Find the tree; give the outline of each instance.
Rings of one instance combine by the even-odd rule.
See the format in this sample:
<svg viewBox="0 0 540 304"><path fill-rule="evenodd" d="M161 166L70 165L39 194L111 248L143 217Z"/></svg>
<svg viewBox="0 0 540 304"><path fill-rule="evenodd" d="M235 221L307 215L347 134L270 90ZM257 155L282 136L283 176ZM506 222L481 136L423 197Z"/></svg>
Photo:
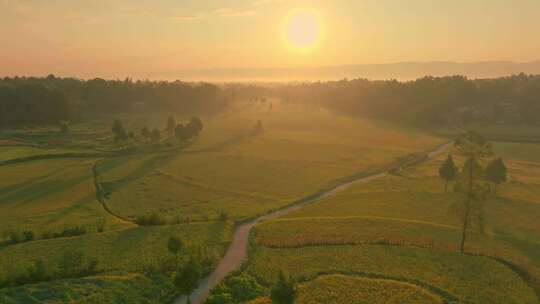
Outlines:
<svg viewBox="0 0 540 304"><path fill-rule="evenodd" d="M484 173L480 162L483 158L492 155L491 144L479 135L471 131L467 131L458 138L455 143L455 147L458 152L465 156L466 160L463 167L460 181L456 184L455 191L463 195L462 199L453 204L452 208L462 225L462 235L460 245L460 250L463 254L468 233L473 227L483 228L483 203L486 199L490 187L482 181Z"/></svg>
<svg viewBox="0 0 540 304"><path fill-rule="evenodd" d="M179 289L181 293L185 295L189 295L198 285L199 280L201 276L201 267L198 261L195 257L191 256L188 262L183 269L177 270L175 277L175 284Z"/></svg>
<svg viewBox="0 0 540 304"><path fill-rule="evenodd" d="M149 127L145 126L141 129L141 136L146 139L151 137L151 133L148 128Z"/></svg>
<svg viewBox="0 0 540 304"><path fill-rule="evenodd" d="M280 271L276 285L272 288L271 293L271 297L272 303L281 304L293 304L297 295L297 292L292 279L287 279L284 274Z"/></svg>
<svg viewBox="0 0 540 304"><path fill-rule="evenodd" d="M123 126L120 120L115 120L112 127L112 131L115 136L115 140L124 140L128 138L128 135Z"/></svg>
<svg viewBox="0 0 540 304"><path fill-rule="evenodd" d="M439 176L444 179L445 179L445 192L447 192L447 188L449 181L451 181L455 180L458 174L458 168L455 164L451 155L449 154L445 162L443 163L439 169Z"/></svg>
<svg viewBox="0 0 540 304"><path fill-rule="evenodd" d="M176 121L174 117L173 116L169 116L167 123L167 127L166 130L169 131L174 131L174 130L176 126Z"/></svg>
<svg viewBox="0 0 540 304"><path fill-rule="evenodd" d="M495 185L494 190L495 194L497 190L497 185L502 184L500 183L506 182L507 178L507 169L502 159L501 158L497 158L493 160L488 164L488 165L485 172L486 176L486 179L491 182Z"/></svg>
<svg viewBox="0 0 540 304"><path fill-rule="evenodd" d="M167 247L169 251L170 252L176 256L179 254L179 253L184 247L182 240L177 237L173 236L171 236L168 241Z"/></svg>

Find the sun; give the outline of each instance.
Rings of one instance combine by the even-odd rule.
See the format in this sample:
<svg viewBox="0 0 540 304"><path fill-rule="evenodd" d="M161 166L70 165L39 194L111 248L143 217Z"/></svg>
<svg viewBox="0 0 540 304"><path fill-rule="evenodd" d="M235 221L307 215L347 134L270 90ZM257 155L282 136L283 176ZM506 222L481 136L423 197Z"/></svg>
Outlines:
<svg viewBox="0 0 540 304"><path fill-rule="evenodd" d="M321 35L321 23L316 13L310 10L298 10L291 13L286 20L285 25L285 37L288 44L293 50L300 51L309 51L314 49L319 42Z"/></svg>

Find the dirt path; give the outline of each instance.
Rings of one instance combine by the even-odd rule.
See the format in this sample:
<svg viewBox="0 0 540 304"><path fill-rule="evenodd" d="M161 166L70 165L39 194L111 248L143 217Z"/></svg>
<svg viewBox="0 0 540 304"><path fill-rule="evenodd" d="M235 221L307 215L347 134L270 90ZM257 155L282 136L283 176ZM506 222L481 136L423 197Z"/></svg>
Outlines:
<svg viewBox="0 0 540 304"><path fill-rule="evenodd" d="M351 181L348 181L321 192L319 192L311 196L296 202L287 207L280 209L259 217L249 222L239 225L236 229L233 235L233 239L225 255L221 260L215 270L207 277L200 281L199 286L190 296L190 299L193 304L199 304L203 302L209 294L210 290L213 288L231 272L239 268L247 256L249 233L253 227L262 221L279 217L336 194L345 190L351 186L357 184L365 183L386 176L392 169L387 169L381 172L359 177ZM451 143L446 143L438 146L426 154L425 160L432 158L444 152L450 147ZM174 304L183 304L187 302L187 296L181 296L175 300Z"/></svg>

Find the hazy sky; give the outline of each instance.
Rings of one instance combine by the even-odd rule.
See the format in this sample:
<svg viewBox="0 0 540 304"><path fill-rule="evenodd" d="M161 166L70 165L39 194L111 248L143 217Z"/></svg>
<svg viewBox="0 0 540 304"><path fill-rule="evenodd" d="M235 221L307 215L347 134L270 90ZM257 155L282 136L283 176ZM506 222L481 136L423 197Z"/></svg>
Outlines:
<svg viewBox="0 0 540 304"><path fill-rule="evenodd" d="M475 61L498 60L529 61L540 59L540 0L353 0L300 1L270 0L55 0L0 0L0 75L43 75L51 73L84 77L158 77L176 70L188 69L316 66L414 61ZM316 17L317 42L309 48L298 50L286 35L289 19L297 11L307 11Z"/></svg>

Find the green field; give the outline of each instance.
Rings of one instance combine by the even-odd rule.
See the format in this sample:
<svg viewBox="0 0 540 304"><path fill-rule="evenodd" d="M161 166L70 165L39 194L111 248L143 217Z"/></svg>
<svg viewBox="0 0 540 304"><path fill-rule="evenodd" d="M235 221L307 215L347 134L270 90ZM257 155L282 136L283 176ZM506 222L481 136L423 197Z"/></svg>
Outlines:
<svg viewBox="0 0 540 304"><path fill-rule="evenodd" d="M171 301L171 296L172 284L167 278L163 277L148 278L139 274L116 274L112 274L95 276L79 279L62 280L53 282L42 283L7 289L0 289L0 302L7 304L30 303L49 303L53 304L68 303L100 304L129 303L159 303Z"/></svg>
<svg viewBox="0 0 540 304"><path fill-rule="evenodd" d="M106 230L124 228L127 224L117 220L106 213L97 200L91 168L97 159L56 159L52 160L41 160L10 165L0 167L2 178L0 182L0 212L2 220L0 222L0 231L17 230L33 230L38 235L48 232L55 232L66 227L79 226L86 227L88 231L96 231L98 223L103 222Z"/></svg>
<svg viewBox="0 0 540 304"><path fill-rule="evenodd" d="M307 115L299 115L301 110L293 106L275 106L272 114L253 106L233 116L219 117L209 122L208 126L195 144L178 154L117 157L107 160L98 167L101 181L110 191L108 206L117 213L127 217L133 217L148 213L159 213L171 219L190 220L203 220L216 218L224 209L235 219L249 218L283 206L328 186L335 180L394 160L409 153L426 150L442 142L440 139L424 135L417 130L409 129L397 133L391 126L367 120L358 120L338 116L322 110L314 110ZM247 135L258 119L263 121L264 133ZM389 140L397 144L391 147L385 145Z"/></svg>
<svg viewBox="0 0 540 304"><path fill-rule="evenodd" d="M55 126L0 133L0 161L38 155L89 151L104 153L99 157L44 159L0 166L0 230L4 242L13 232L32 231L35 239L20 244L0 244L0 281L9 276L23 273L38 259L44 260L50 273L56 271L58 260L66 251L77 250L98 261L99 275L84 278L45 282L0 290L0 302L13 303L31 298L48 303L69 303L158 302L171 295L170 277L156 281L141 275L171 257L167 250L169 236L179 236L186 244L182 261L190 254L204 254L208 259L205 270L213 268L230 241L234 222L269 212L336 184L339 180L358 173L376 169L409 154L428 150L446 141L415 129L371 120L340 116L325 110L288 105L272 100L274 107L236 104L229 111L204 121L204 129L196 141L181 149L169 133L163 131L160 143L149 144L137 137L124 144L115 144L109 131L112 118L106 117L70 126L70 136L60 137ZM519 269L521 273L492 258L459 254L460 225L449 212L451 203L461 198L451 191L446 192L437 171L446 154L398 173L355 186L279 218L261 223L253 233L251 253L245 270L270 288L280 269L300 280L298 303L358 303L358 297L369 303L439 303L443 300L458 300L470 303L538 303L534 288L538 288L540 273L540 171L539 144L496 143L493 150L505 160L509 170L508 180L486 204L485 233L472 235L465 247L468 253L500 257ZM163 128L167 115L128 115L120 117L128 130L138 131L144 125ZM137 226L133 220L154 213L167 222L165 226ZM76 226L86 228L83 235L45 239L45 235ZM263 132L253 132L257 120L262 122ZM103 193L97 196L95 181Z"/></svg>
<svg viewBox="0 0 540 304"><path fill-rule="evenodd" d="M66 251L75 250L82 252L86 257L98 259L98 271L104 272L121 270L126 271L144 271L153 267L157 267L159 262L170 256L167 250L167 241L170 236L175 236L183 239L187 250L181 253L186 256L191 253L196 253L201 249L211 256L214 263L220 257L229 240L230 227L224 223L216 222L210 222L156 227L138 227L100 233L94 233L76 237L33 241L15 245L0 247L0 278L4 278L10 274L24 273L32 264L35 259L40 258L49 266L47 270L51 272L55 271L58 260Z"/></svg>
<svg viewBox="0 0 540 304"><path fill-rule="evenodd" d="M250 273L270 282L275 279L276 273L264 267L273 267L302 278L322 273L345 272L352 269L344 265L359 263L355 271L372 272L380 275L419 280L448 291L460 299L480 303L538 303L533 287L537 289L540 276L540 232L538 224L540 209L538 202L540 186L536 182L540 176L534 144L495 143L494 151L505 160L509 169L509 181L498 188L498 194L491 197L485 207L485 233L473 233L466 244L466 252L503 258L515 265L530 277L526 279L514 273L500 276L513 281L500 284L512 284L524 286L521 291L514 293L505 291L506 299L494 294L479 295L482 291L491 292L498 288L489 288L487 282L482 283L482 278L457 270L472 259L480 258L457 254L460 238L460 225L450 211L452 202L461 198L456 193L444 191L444 182L438 176L438 169L446 154L395 175L390 175L368 183L355 185L336 195L276 219L262 223L256 227L253 240L255 248L248 267ZM511 269L495 261L485 258L484 269L475 271L490 273L503 268L505 272L513 273ZM459 286L460 282L452 278L453 270L461 274L462 280L471 279L467 286L477 286L469 291ZM445 267L450 267L435 279L427 277L429 273L440 271ZM421 257L425 264L409 260L405 262L403 256ZM393 269L391 259L401 264ZM424 269L417 273L406 267ZM430 267L428 261L438 265ZM367 266L362 262L376 264ZM462 160L457 156L458 165Z"/></svg>
<svg viewBox="0 0 540 304"><path fill-rule="evenodd" d="M414 285L397 281L374 279L369 279L358 277L352 277L340 275L331 275L318 277L312 281L303 284L299 286L299 294L297 303L317 303L324 304L328 303L359 304L410 304L417 303L436 304L443 303L441 298Z"/></svg>
<svg viewBox="0 0 540 304"><path fill-rule="evenodd" d="M421 248L374 245L362 245L346 246L322 246L276 249L260 247L255 250L246 271L270 285L276 278L280 269L293 276L302 280L309 279L320 274L329 273L350 273L359 272L367 276L381 275L387 278L405 281L410 280L418 283L440 288L460 300L475 303L538 303L534 291L515 273L510 269L502 264L488 258L467 256L453 252L433 251Z"/></svg>

